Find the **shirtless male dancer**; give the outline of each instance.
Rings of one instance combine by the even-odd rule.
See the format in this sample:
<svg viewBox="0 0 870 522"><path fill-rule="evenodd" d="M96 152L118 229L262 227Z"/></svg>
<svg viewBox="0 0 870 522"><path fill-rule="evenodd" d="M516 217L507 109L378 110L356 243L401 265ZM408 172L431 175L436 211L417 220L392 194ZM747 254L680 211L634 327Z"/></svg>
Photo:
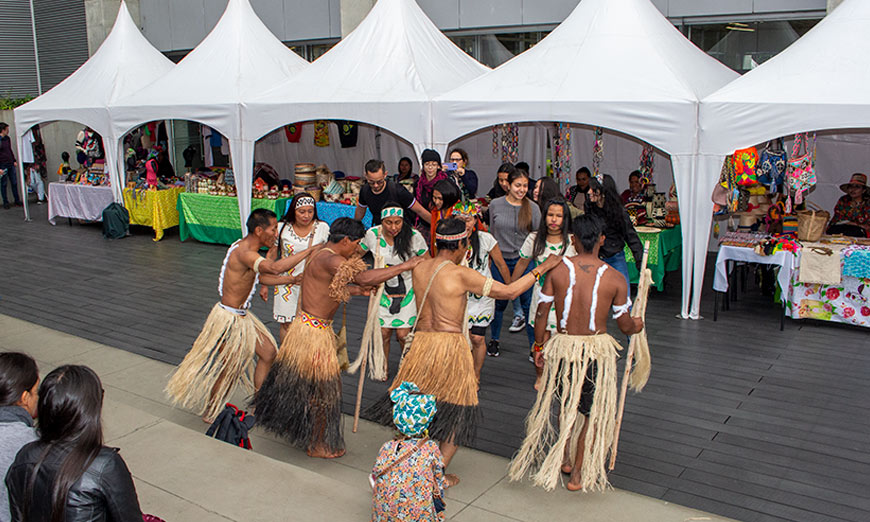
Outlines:
<svg viewBox="0 0 870 522"><path fill-rule="evenodd" d="M478 385L470 344L462 328L467 324L466 307L468 293L500 299L514 299L532 286L537 278L559 264L559 256L552 256L529 273L508 285L487 278L474 269L459 265L465 257L469 245L468 232L464 221L457 218L449 218L439 222L436 228L435 244L438 252L435 258L423 261L412 271L418 311L415 335L389 391L367 410L366 417L385 425L392 423L392 405L388 393L405 381L415 383L423 393L436 396L437 412L429 428L429 436L438 441L447 467L460 445L467 445L473 440L479 420Z"/></svg>
<svg viewBox="0 0 870 522"><path fill-rule="evenodd" d="M599 250L604 243L603 222L596 216L587 214L574 218L572 239L578 256L563 258L563 263L548 274L537 307L534 346L536 364L545 363L537 400L526 421L526 438L510 466L510 480L519 480L530 470L535 484L551 489L557 484L560 472L571 474L566 489L584 491L604 489L608 484L605 465L614 434L617 402L617 356L621 347L607 332L608 311L612 311L619 329L628 336L643 330L643 319L631 317L624 276L598 258ZM556 334L543 346L549 310L554 303L558 322ZM555 398L561 407L557 434L551 422L551 406ZM570 443L577 436L576 448Z"/></svg>
<svg viewBox="0 0 870 522"><path fill-rule="evenodd" d="M276 355L276 342L266 328L248 309L258 281L269 285L286 283L283 272L290 270L310 254L309 250L275 261L267 260L260 255L259 250L272 246L277 235L277 217L271 210L255 209L246 222L248 235L229 247L220 272L218 289L221 299L213 308L193 346L168 382L166 390L172 401L185 407L197 407L205 422L211 422L220 412L240 381L252 391L258 389L263 382Z"/></svg>
<svg viewBox="0 0 870 522"><path fill-rule="evenodd" d="M341 302L346 302L352 294L365 295L373 287L415 267L424 258L416 256L401 264L387 268L367 270L364 262L354 255L366 231L362 223L348 218L339 218L332 224L327 242L319 252L311 256L302 277L300 304L281 346L278 357L253 402L259 425L298 446L306 448L310 457L331 458L340 457L346 451L342 434L340 365L337 354L338 347L337 338L332 328L332 320Z"/></svg>

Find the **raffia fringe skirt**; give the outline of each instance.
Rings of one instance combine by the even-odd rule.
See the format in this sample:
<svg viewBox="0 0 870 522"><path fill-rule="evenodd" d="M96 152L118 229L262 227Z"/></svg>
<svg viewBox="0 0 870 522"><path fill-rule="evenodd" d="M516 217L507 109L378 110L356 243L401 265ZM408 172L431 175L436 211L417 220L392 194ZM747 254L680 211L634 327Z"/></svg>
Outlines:
<svg viewBox="0 0 870 522"><path fill-rule="evenodd" d="M545 346L545 367L536 401L526 420L526 436L520 449L511 462L509 476L512 481L521 480L528 472L536 485L552 490L558 484L565 447L569 444L572 461L575 457L577 440L584 421L579 411L584 382L590 365L594 362L597 367L594 379L594 396L588 419L589 427L585 440L583 465L581 471L581 484L584 491L596 491L606 489L609 485L606 467L614 433L617 404L617 356L621 346L608 334L581 336L557 334ZM555 401L559 406L559 425L553 426L552 406Z"/></svg>
<svg viewBox="0 0 870 522"><path fill-rule="evenodd" d="M404 357L389 392L405 381L415 383L423 393L436 396L437 411L429 427L429 435L432 439L451 442L458 445L468 445L473 441L481 417L477 392L477 382L470 345L461 333L416 332L411 345ZM367 409L363 416L388 427L393 424L392 404L387 393Z"/></svg>
<svg viewBox="0 0 870 522"><path fill-rule="evenodd" d="M300 310L290 325L275 361L264 383L255 396L253 403L258 425L284 438L294 445L306 449L316 444L322 444L329 452L337 452L344 449L341 418L341 371L337 353L337 339L330 322L311 317Z"/></svg>
<svg viewBox="0 0 870 522"><path fill-rule="evenodd" d="M233 313L221 307L219 303L214 306L192 348L172 376L166 388L166 392L174 404L198 410L199 414L211 418L216 417L223 409L227 400L241 382L249 392L253 392L253 376L256 346L261 338L276 348L274 338L259 319L249 312L243 315Z"/></svg>

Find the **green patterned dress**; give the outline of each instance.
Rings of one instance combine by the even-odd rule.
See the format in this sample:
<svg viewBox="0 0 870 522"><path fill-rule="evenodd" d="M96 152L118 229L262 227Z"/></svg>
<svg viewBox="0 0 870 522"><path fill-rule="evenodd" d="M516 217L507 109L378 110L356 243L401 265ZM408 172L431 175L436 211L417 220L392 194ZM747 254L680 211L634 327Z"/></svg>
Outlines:
<svg viewBox="0 0 870 522"><path fill-rule="evenodd" d="M384 290L380 303L380 325L385 328L411 328L415 322L417 313L411 271L406 271L385 283ZM371 251L383 256L386 267L397 265L405 261L395 251L394 245L390 245L382 235L381 226L375 226L368 230L360 246L366 251ZM411 243L411 256L417 256L425 254L428 250L427 242L418 231L413 229Z"/></svg>

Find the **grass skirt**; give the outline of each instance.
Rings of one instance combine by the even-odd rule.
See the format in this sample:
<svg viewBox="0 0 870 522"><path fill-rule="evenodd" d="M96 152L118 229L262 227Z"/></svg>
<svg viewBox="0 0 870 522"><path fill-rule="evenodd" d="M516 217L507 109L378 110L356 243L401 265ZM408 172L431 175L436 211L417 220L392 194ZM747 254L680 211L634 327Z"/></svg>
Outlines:
<svg viewBox="0 0 870 522"><path fill-rule="evenodd" d="M544 347L546 363L536 401L526 420L526 436L520 449L511 462L509 476L512 481L521 480L529 471L535 484L550 491L558 484L566 444L570 444L572 463L576 452L576 442L583 424L583 417L578 410L581 400L582 390L589 366L594 361L597 366L593 404L586 422L590 422L585 441L583 465L581 471L581 484L584 491L596 491L608 488L606 465L614 434L618 400L617 385L617 356L621 346L608 334L581 336L557 334ZM553 425L552 408L554 401L560 405L558 428Z"/></svg>
<svg viewBox="0 0 870 522"><path fill-rule="evenodd" d="M389 392L405 381L415 383L423 393L435 395L438 410L427 431L432 439L467 446L473 441L481 416L478 400L476 376L474 370L471 349L465 337L459 333L416 332L410 347L404 357ZM386 426L393 426L392 404L388 392L367 409L363 416Z"/></svg>
<svg viewBox="0 0 870 522"><path fill-rule="evenodd" d="M331 322L312 318L300 310L290 325L276 359L265 381L255 396L252 404L257 418L257 424L265 429L282 437L298 447L307 449L320 444L331 453L344 450L341 416L341 389L340 366L337 354L337 338L331 326Z"/></svg>
<svg viewBox="0 0 870 522"><path fill-rule="evenodd" d="M251 313L237 315L216 304L207 318L202 330L190 350L169 381L166 391L173 403L188 408L197 409L199 414L213 419L223 410L226 402L241 381L250 394L253 390L253 376L256 346L261 338L276 346L275 340L260 320Z"/></svg>

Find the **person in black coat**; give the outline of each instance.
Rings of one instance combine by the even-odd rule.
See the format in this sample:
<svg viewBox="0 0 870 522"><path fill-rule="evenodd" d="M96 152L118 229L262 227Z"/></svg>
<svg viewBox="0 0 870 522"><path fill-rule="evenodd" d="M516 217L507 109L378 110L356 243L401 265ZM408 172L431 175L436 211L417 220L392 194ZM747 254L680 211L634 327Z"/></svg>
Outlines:
<svg viewBox="0 0 870 522"><path fill-rule="evenodd" d="M38 413L39 439L26 445L19 451L6 476L12 522L141 522L143 518L131 474L117 449L104 446L101 422L103 391L99 378L89 367L64 364L47 375L38 390Z"/></svg>
<svg viewBox="0 0 870 522"><path fill-rule="evenodd" d="M585 213L599 216L604 222L604 229L605 241L599 252L599 258L624 275L630 292L630 277L624 251L624 246L628 245L639 267L643 253L643 247L627 212L622 204L621 197L613 187L608 184L603 185L594 177L589 180L589 186L585 203Z"/></svg>

